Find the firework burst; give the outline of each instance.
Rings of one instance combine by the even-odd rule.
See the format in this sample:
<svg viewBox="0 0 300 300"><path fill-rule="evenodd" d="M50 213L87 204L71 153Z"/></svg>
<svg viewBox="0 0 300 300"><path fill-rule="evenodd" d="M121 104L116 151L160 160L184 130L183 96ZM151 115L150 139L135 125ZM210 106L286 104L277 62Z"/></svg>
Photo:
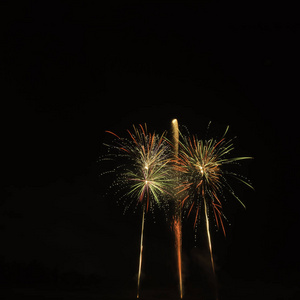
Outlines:
<svg viewBox="0 0 300 300"><path fill-rule="evenodd" d="M141 237L139 263L137 294L137 298L139 298L140 282L142 261L143 241L145 213L155 205L161 208L166 208L167 205L166 196L170 195L169 191L172 184L172 179L169 165L171 158L171 148L169 144L165 139L165 132L161 135L148 133L147 126L139 125L138 129L133 125L133 132L127 130L130 138L122 138L110 131L106 131L115 137L114 144L108 147L113 153L114 158L120 158L124 161L119 165L116 173L117 177L116 181L118 185L125 189L124 196L131 199L142 206L142 214ZM116 154L114 150L118 150Z"/></svg>
<svg viewBox="0 0 300 300"><path fill-rule="evenodd" d="M226 166L241 160L253 159L250 157L229 157L230 153L234 148L232 139L226 140L227 128L223 136L220 140L215 139L203 140L198 139L196 135L188 136L181 135L182 141L179 141L180 149L177 158L173 161L175 165L175 169L180 175L180 184L176 187L177 193L181 200L181 207L188 217L193 209L195 212L195 218L194 227L199 217L199 211L203 204L210 206L214 214L217 227L221 226L224 233L226 235L223 223L222 201L225 189L242 204L241 205L245 208L244 204L236 194L226 178L233 177L249 187L253 188L249 181L239 174L226 170Z"/></svg>
<svg viewBox="0 0 300 300"><path fill-rule="evenodd" d="M124 195L129 198L134 199L146 209L146 212L155 204L162 208L166 202L164 200L172 183L169 166L170 158L170 146L164 138L165 134L159 135L154 133L152 134L147 132L147 126L139 125L139 129L133 126L134 132L127 130L130 138L122 138L110 131L106 131L115 136L114 145L108 146L112 149L116 149L117 153L111 154L116 158L120 158L122 162L116 171L116 181L118 185L127 190Z"/></svg>
<svg viewBox="0 0 300 300"><path fill-rule="evenodd" d="M223 220L225 217L222 210L222 201L225 189L245 207L244 204L235 193L227 179L230 176L240 181L249 187L253 188L247 179L236 173L228 171L226 166L238 162L236 161L251 159L251 157L231 157L229 156L234 148L231 138L227 141L225 137L228 130L228 126L223 136L221 139L200 140L194 135L189 135L185 136L180 132L181 140L179 143L179 149L178 154L174 161L175 169L178 173L180 178L180 183L176 188L176 193L180 200L181 209L188 217L193 209L195 213L194 229L201 215L200 210L204 208L205 221L207 237L213 273L215 274L215 270L209 224L209 207L213 212L217 228L222 227L224 235L226 235Z"/></svg>
<svg viewBox="0 0 300 300"><path fill-rule="evenodd" d="M116 178L113 187L118 186L118 192L122 192L121 198L131 199L125 209L132 203L142 207L142 216L139 263L137 289L137 298L139 298L143 248L144 226L147 213L149 209L153 212L154 205L164 209L168 208L168 198L175 200L175 214L173 220L173 228L175 233L180 293L182 299L181 248L182 239L181 228L181 212L185 215L189 216L193 210L195 215L194 228L201 215L200 210L204 208L205 222L213 272L215 272L212 252L212 248L209 225L209 211L212 211L217 227L221 227L226 236L223 220L222 202L226 190L245 207L243 203L235 193L227 179L232 177L253 189L250 182L244 177L228 170L227 166L242 160L252 159L249 157L230 157L231 152L234 148L232 139L226 140L227 128L221 139L200 140L194 135L183 135L178 129L178 120L172 120L173 132L173 144L165 136L165 132L161 135L154 133L148 133L146 125L137 127L133 126L133 131L127 130L129 138L122 138L110 131L106 131L113 135L114 139L112 145L107 145L109 153L105 159L117 161L117 167L111 172L115 172Z"/></svg>

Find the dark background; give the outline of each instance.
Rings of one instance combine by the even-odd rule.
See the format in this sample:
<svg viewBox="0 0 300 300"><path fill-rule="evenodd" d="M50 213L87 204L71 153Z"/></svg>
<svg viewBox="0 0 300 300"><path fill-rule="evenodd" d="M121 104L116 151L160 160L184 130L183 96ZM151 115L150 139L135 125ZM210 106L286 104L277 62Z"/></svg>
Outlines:
<svg viewBox="0 0 300 300"><path fill-rule="evenodd" d="M1 4L2 21L1 54L1 147L3 151L1 167L3 189L0 207L0 269L1 291L5 298L90 299L135 299L141 215L139 210L123 215L123 208L107 190L113 177L99 175L105 168L96 161L106 150L101 143L112 141L104 130L112 130L123 136L132 125L147 122L151 131L170 130L170 122L174 118L200 136L205 132L208 122L212 121L212 132L221 135L229 123L229 137L237 136L235 155L253 156L255 160L244 164L240 171L252 181L256 192L236 187L248 209L244 210L231 198L224 208L231 225L226 224L227 238L213 230L212 235L218 281L217 285L209 269L209 258L202 229L195 243L191 223L185 222L183 233L184 278L186 299L213 299L217 289L221 299L299 299L299 203L298 193L299 171L298 91L299 73L299 23L296 9L286 4L276 5L265 1L240 3L208 0L191 2L139 2L103 4L97 1L62 1L12 2ZM155 224L151 215L147 218L145 228L144 261L141 294L144 299L178 299L178 292L173 237L168 225L158 211Z"/></svg>

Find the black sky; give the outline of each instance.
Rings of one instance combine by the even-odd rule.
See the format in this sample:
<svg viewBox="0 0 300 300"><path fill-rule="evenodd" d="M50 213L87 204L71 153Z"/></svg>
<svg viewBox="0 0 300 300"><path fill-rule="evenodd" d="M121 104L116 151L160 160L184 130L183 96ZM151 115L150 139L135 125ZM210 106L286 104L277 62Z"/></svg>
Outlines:
<svg viewBox="0 0 300 300"><path fill-rule="evenodd" d="M122 134L133 125L146 122L151 130L170 130L170 121L174 118L200 136L210 120L215 131L221 133L229 123L232 136L237 136L237 155L252 155L255 159L240 170L251 179L256 191L240 191L247 206L246 212L230 199L228 236L225 240L220 233L214 234L216 258L221 285L256 283L260 290L269 285L293 290L299 280L299 246L298 239L299 219L298 184L299 178L298 84L299 78L299 22L293 9L286 6L275 6L265 2L242 4L217 1L122 3L106 4L66 1L34 2L2 5L3 21L1 68L2 122L2 153L3 195L1 199L1 251L2 285L17 285L40 284L33 273L44 274L43 283L61 282L71 272L77 276L86 276L86 282L124 283L134 288L140 228L140 213L122 215L122 209L111 195L106 195L109 178L98 177L103 167L96 161L106 150L101 144L111 138L103 132L109 129ZM154 225L150 217L145 229L145 286L157 286L165 277L168 284L176 284L172 239L167 225L160 216ZM199 269L205 270L201 250L193 250L193 235L188 227L184 247L186 262L186 282L194 283L193 278L202 278L196 267L199 260Z"/></svg>

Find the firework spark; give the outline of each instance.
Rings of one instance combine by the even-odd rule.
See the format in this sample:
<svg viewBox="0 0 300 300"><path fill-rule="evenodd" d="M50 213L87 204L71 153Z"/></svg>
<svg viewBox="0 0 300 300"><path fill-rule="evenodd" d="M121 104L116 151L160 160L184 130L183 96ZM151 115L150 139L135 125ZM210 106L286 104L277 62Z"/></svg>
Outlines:
<svg viewBox="0 0 300 300"><path fill-rule="evenodd" d="M110 131L106 131L116 138L114 145L109 146L110 150L117 150L117 153L111 154L116 158L126 159L124 163L120 164L116 180L118 185L127 190L124 195L129 198L135 199L142 207L142 218L139 263L137 291L137 298L139 298L140 292L140 282L142 263L143 240L144 230L145 213L156 204L157 206L162 207L167 203L164 199L170 194L169 191L172 184L172 179L169 165L171 152L169 143L165 139L165 132L161 135L148 133L147 126L139 125L139 129L133 126L134 132L127 130L130 138L122 138Z"/></svg>

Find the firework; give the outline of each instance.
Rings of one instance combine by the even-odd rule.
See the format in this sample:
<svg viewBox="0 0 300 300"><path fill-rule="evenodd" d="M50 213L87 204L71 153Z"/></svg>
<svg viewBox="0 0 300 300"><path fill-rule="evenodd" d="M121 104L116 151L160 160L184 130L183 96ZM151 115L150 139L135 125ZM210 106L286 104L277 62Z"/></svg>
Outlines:
<svg viewBox="0 0 300 300"><path fill-rule="evenodd" d="M139 266L138 274L137 291L137 298L139 298L140 286L141 269L142 261L143 244L144 225L145 211L143 210L142 222L141 229L141 234L140 245L140 249Z"/></svg>
<svg viewBox="0 0 300 300"><path fill-rule="evenodd" d="M223 136L219 139L200 140L194 135L183 135L178 129L178 123L175 118L172 122L173 143L167 140L164 132L162 135L148 133L147 126L133 127L133 132L128 130L129 138L122 138L112 132L106 131L115 137L113 144L109 146L109 154L106 159L115 159L119 164L113 171L116 175L114 186L118 186L118 190L122 192L122 198L131 199L130 204L134 203L142 207L142 215L140 247L137 289L137 299L140 295L140 283L141 275L145 216L150 208L152 212L155 205L161 208L168 208L166 197L172 197L174 201L175 213L172 224L175 235L175 245L177 256L180 297L183 297L181 253L182 249L182 225L181 217L182 213L189 216L193 211L195 215L194 228L198 222L201 214L200 210L204 209L205 222L212 269L215 274L211 239L209 225L210 210L219 229L221 227L226 236L223 220L222 202L226 190L245 207L244 203L237 196L229 183L228 178L232 177L253 189L247 178L228 170L227 166L242 160L251 159L251 157L229 157L234 148L232 140L226 140L227 127Z"/></svg>
<svg viewBox="0 0 300 300"><path fill-rule="evenodd" d="M177 119L173 119L172 122L172 130L173 136L174 150L174 154L176 158L178 155L179 136L179 132L178 123Z"/></svg>
<svg viewBox="0 0 300 300"><path fill-rule="evenodd" d="M226 169L227 165L235 163L241 160L251 159L251 157L229 157L230 153L234 149L232 140L226 141L225 137L228 130L228 126L222 138L218 140L217 139L201 140L194 135L184 135L180 133L181 139L179 142L179 149L177 158L174 160L175 168L180 177L180 183L176 188L177 190L176 195L180 198L181 208L188 217L193 210L195 214L194 228L195 227L201 214L199 212L202 207L204 207L207 235L213 272L215 272L209 226L209 217L208 219L209 208L212 210L217 227L221 227L225 236L226 235L223 220L225 217L222 211L222 198L223 200L225 189L245 207L244 204L235 193L228 181L228 177L233 177L248 186L252 188L252 186L247 179L237 174Z"/></svg>
<svg viewBox="0 0 300 300"><path fill-rule="evenodd" d="M116 138L113 145L110 145L109 148L113 153L114 158L120 158L122 161L118 168L116 183L124 192L124 196L131 199L142 206L142 220L139 262L137 292L137 298L139 298L140 290L140 282L142 263L143 242L145 214L148 212L149 208L153 208L155 204L160 207L165 207L166 204L165 197L170 194L169 192L172 181L169 164L170 160L170 145L165 139L165 132L161 135L148 133L146 124L144 127L139 125L138 129L133 125L133 132L127 130L130 138L121 138L113 132L107 131Z"/></svg>
<svg viewBox="0 0 300 300"><path fill-rule="evenodd" d="M175 236L175 246L177 258L179 284L179 286L180 297L182 298L183 296L182 273L182 261L181 257L182 251L182 234L181 213L181 209L180 200L175 194L175 215L173 221L173 228ZM177 119L173 119L172 122L173 143L174 147L174 155L175 159L176 159L178 155L179 143L179 134L178 123ZM175 183L177 187L179 183L179 178L175 174L175 178L174 183Z"/></svg>

